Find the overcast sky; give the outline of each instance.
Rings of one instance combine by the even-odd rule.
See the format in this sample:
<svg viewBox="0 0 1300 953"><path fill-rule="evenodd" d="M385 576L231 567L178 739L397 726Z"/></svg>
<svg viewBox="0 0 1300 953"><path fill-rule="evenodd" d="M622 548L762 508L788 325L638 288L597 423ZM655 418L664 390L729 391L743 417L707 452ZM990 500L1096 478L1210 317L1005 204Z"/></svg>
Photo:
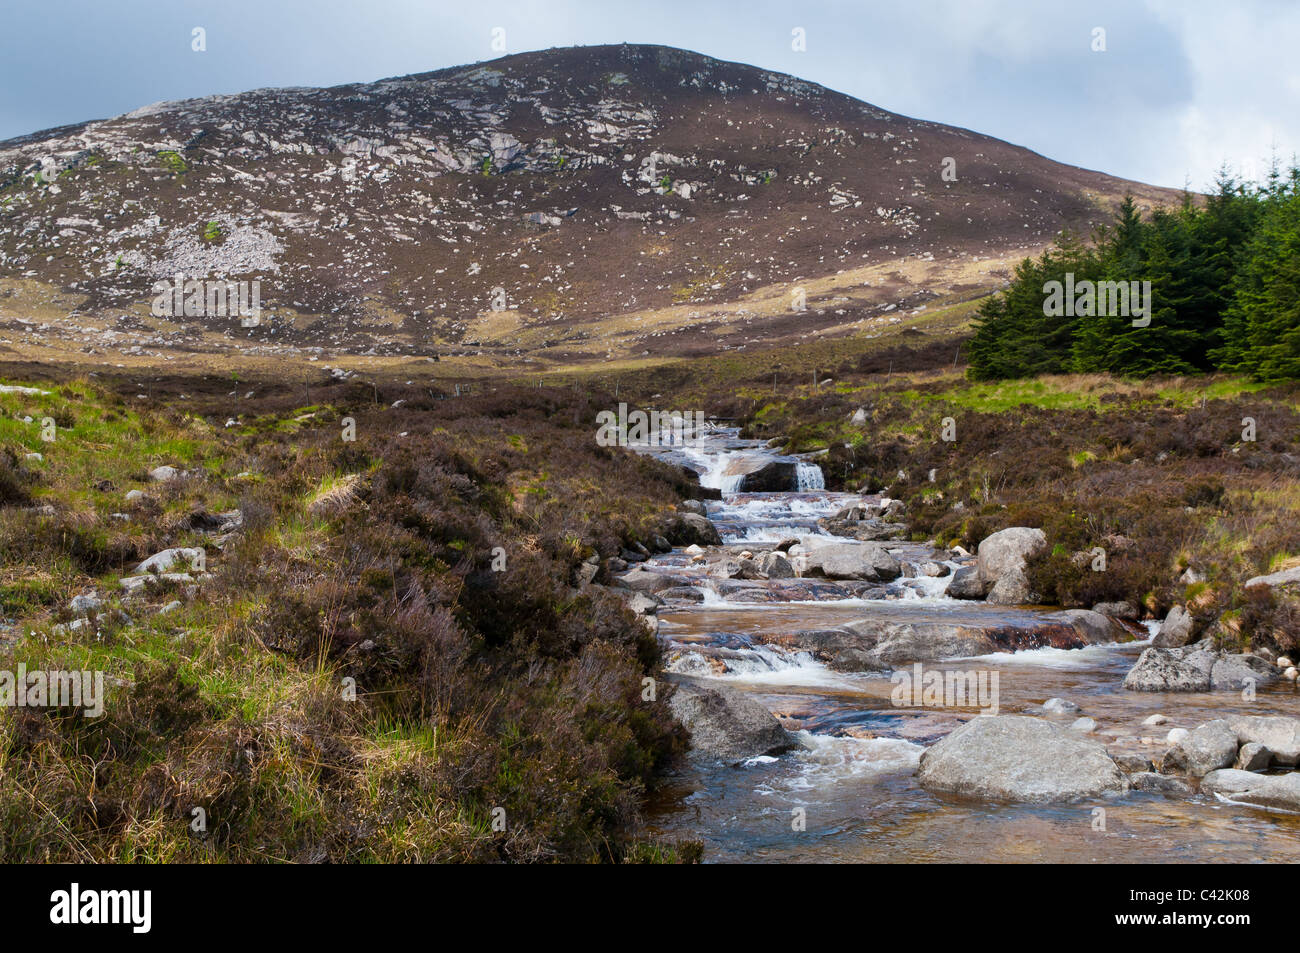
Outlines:
<svg viewBox="0 0 1300 953"><path fill-rule="evenodd" d="M1085 3L1036 0L747 0L742 2L585 0L364 0L46 0L6 4L0 43L0 139L72 122L117 115L152 102L272 86L321 86L383 78L494 58L492 30L503 27L507 53L575 44L638 42L666 44L798 75L902 114L961 126L1023 145L1058 160L1164 186L1205 188L1222 162L1257 175L1274 150L1284 161L1300 150L1300 7L1294 0L1111 0ZM206 30L206 53L190 49L193 28ZM806 51L792 50L793 29L805 31ZM1096 27L1104 29L1105 52L1094 52Z"/></svg>

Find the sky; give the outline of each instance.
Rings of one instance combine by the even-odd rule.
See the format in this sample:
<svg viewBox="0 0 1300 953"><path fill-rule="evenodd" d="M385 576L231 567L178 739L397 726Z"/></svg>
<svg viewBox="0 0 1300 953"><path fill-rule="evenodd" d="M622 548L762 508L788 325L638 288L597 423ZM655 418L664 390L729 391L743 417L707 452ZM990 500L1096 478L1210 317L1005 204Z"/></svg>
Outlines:
<svg viewBox="0 0 1300 953"><path fill-rule="evenodd" d="M0 36L0 140L64 124L118 115L154 102L275 86L324 86L373 80L496 58L494 38L510 53L561 46L632 42L670 45L797 75L900 114L961 126L1021 145L1060 161L1166 187L1205 189L1225 162L1247 179L1262 176L1272 155L1287 163L1300 149L1300 3L1293 0L1108 0L1084 3L1059 0L658 0L652 4L622 0L364 0L45 0L37 5L8 0ZM206 50L193 50L194 28L204 30Z"/></svg>

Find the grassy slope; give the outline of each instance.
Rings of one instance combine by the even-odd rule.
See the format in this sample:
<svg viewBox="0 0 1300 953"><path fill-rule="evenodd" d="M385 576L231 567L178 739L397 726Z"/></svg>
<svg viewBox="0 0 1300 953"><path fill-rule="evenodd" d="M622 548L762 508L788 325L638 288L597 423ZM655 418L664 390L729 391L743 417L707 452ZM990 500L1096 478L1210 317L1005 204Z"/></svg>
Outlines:
<svg viewBox="0 0 1300 953"><path fill-rule="evenodd" d="M210 399L205 413L134 401L79 380L40 395L1 395L0 510L1 669L103 670L111 686L105 716L89 720L77 711L10 709L0 715L0 855L6 860L158 861L676 859L697 855L694 845L649 844L637 834L640 798L682 741L659 697L646 701L643 680L657 671L655 642L613 596L568 585L581 560L647 536L685 488L668 468L594 447L586 421L595 413L576 395L513 391L460 402L413 398L398 409L380 388L344 387L329 405L245 411L229 429ZM206 546L210 575L198 584L159 583L138 600L125 600L116 582L136 561L167 545ZM95 588L107 598L89 626L71 627L68 598ZM245 527L218 546L201 517L239 506ZM191 471L186 480L151 484L146 471L165 462ZM357 441L339 439L344 414L356 419ZM54 442L39 439L45 416L58 423ZM508 557L505 572L491 571L495 545ZM123 494L134 487L147 496L128 505ZM504 830L492 826L496 808L504 810Z"/></svg>

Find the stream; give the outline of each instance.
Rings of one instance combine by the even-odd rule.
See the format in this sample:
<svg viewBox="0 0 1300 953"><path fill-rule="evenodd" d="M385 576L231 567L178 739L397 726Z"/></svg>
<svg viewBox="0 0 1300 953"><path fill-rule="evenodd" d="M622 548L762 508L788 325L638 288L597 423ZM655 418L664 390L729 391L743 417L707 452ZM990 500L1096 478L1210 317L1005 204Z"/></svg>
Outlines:
<svg viewBox="0 0 1300 953"><path fill-rule="evenodd" d="M913 777L922 751L980 711L975 707L897 707L890 673L833 671L809 653L781 645L781 634L831 628L873 616L908 621L1028 624L1049 611L991 605L946 597L947 577L912 576L857 594L827 580L773 579L734 588L680 548L651 558L644 567L689 576L704 595L698 603L671 600L657 611L667 670L743 690L773 713L802 743L798 750L729 765L694 752L649 805L651 833L703 841L708 862L1300 862L1300 817L1225 803L1206 795L1182 797L1132 791L1121 797L1056 804L1002 804L929 794ZM1169 730L1236 714L1297 714L1294 688L1262 689L1251 703L1232 692L1182 694L1127 692L1120 683L1151 637L1146 639L1072 649L1041 648L925 663L925 669L997 672L999 713L1052 717L1064 726L1081 714L1097 721L1093 737L1113 754L1137 752L1158 761ZM796 490L760 493L738 492L737 460L776 456L760 442L740 440L729 431L676 448L638 448L698 471L702 485L720 489L725 498L706 504L727 550L759 553L793 536L826 535L816 522L848 505L876 498L826 491L816 463L799 460ZM912 567L944 557L924 543L886 543L899 562ZM1065 716L1044 715L1038 706L1058 696L1082 709ZM1156 728L1143 726L1143 720L1158 712L1169 720Z"/></svg>

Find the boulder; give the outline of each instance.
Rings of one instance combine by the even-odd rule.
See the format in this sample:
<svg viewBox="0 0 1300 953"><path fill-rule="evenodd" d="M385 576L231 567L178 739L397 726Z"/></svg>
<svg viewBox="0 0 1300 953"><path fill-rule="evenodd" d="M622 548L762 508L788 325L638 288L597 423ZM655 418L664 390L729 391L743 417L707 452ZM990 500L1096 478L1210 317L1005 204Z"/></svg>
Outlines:
<svg viewBox="0 0 1300 953"><path fill-rule="evenodd" d="M203 548L196 547L192 548L169 548L153 555L136 566L136 573L166 573L179 562L187 569L195 569L197 564L206 557Z"/></svg>
<svg viewBox="0 0 1300 953"><path fill-rule="evenodd" d="M1224 799L1232 803L1275 809L1292 813L1300 813L1300 772L1292 772L1284 775L1258 776L1256 785L1245 791L1223 795Z"/></svg>
<svg viewBox="0 0 1300 953"><path fill-rule="evenodd" d="M1161 763L1161 773L1179 773L1199 778L1215 770L1231 767L1235 764L1238 752L1237 733L1226 719L1217 719L1200 726L1190 732L1188 736L1177 742L1166 754Z"/></svg>
<svg viewBox="0 0 1300 953"><path fill-rule="evenodd" d="M1059 697L1048 698L1043 704L1042 709L1045 713L1058 714L1068 714L1080 712L1080 706L1075 703Z"/></svg>
<svg viewBox="0 0 1300 953"><path fill-rule="evenodd" d="M1112 756L1118 767L1126 773L1144 773L1153 771L1152 762L1146 756L1133 753L1121 753Z"/></svg>
<svg viewBox="0 0 1300 953"><path fill-rule="evenodd" d="M1194 646L1180 648L1149 648L1143 651L1137 662L1127 674L1122 684L1125 689L1139 691L1203 692L1209 690L1212 670L1217 659L1213 652Z"/></svg>
<svg viewBox="0 0 1300 953"><path fill-rule="evenodd" d="M1133 789L1150 793L1156 793L1191 797L1195 792L1193 787L1184 781L1171 777L1151 772L1133 773L1129 778L1129 782Z"/></svg>
<svg viewBox="0 0 1300 953"><path fill-rule="evenodd" d="M786 460L757 459L742 457L733 461L724 472L730 476L742 476L736 492L777 492L797 490L797 462Z"/></svg>
<svg viewBox="0 0 1300 953"><path fill-rule="evenodd" d="M711 756L733 762L763 755L774 755L794 748L797 744L794 738L764 706L743 693L724 686L704 686L692 680L683 680L677 682L669 704L672 715L690 731L692 748Z"/></svg>
<svg viewBox="0 0 1300 953"><path fill-rule="evenodd" d="M1258 786L1261 778L1258 774L1242 770L1230 768L1226 768L1213 771L1204 776L1200 783L1200 791L1205 794L1228 794L1246 791Z"/></svg>
<svg viewBox="0 0 1300 953"><path fill-rule="evenodd" d="M1249 589L1257 587L1262 587L1270 589L1300 585L1300 566L1269 574L1253 577L1246 581L1244 588Z"/></svg>
<svg viewBox="0 0 1300 953"><path fill-rule="evenodd" d="M1271 753L1271 763L1294 768L1300 761L1300 719L1282 716L1233 716L1228 718L1228 723L1235 732L1240 745L1260 744Z"/></svg>
<svg viewBox="0 0 1300 953"><path fill-rule="evenodd" d="M897 559L887 551L883 545L871 543L853 544L821 544L807 554L804 565L806 575L820 575L833 579L858 579L872 581L890 581L899 577L903 570Z"/></svg>
<svg viewBox="0 0 1300 953"><path fill-rule="evenodd" d="M687 499L678 504L678 510L684 513L689 513L707 518L707 506L702 501L691 499Z"/></svg>
<svg viewBox="0 0 1300 953"><path fill-rule="evenodd" d="M674 514L663 528L661 534L675 546L688 546L694 544L704 546L721 545L722 540L714 524L705 516L695 513L686 512Z"/></svg>
<svg viewBox="0 0 1300 953"><path fill-rule="evenodd" d="M945 593L949 598L978 600L986 597L989 588L980 576L977 568L973 566L958 568L954 573Z"/></svg>
<svg viewBox="0 0 1300 953"><path fill-rule="evenodd" d="M164 465L149 471L149 478L155 482L167 482L185 477L185 472L168 465Z"/></svg>
<svg viewBox="0 0 1300 953"><path fill-rule="evenodd" d="M1278 676L1272 664L1257 656L1246 654L1223 655L1216 659L1210 674L1210 689L1216 691L1238 691L1250 686L1258 688L1272 683L1278 680Z"/></svg>
<svg viewBox="0 0 1300 953"><path fill-rule="evenodd" d="M782 552L774 551L763 554L758 561L759 570L770 579L793 578L795 574L789 559Z"/></svg>
<svg viewBox="0 0 1300 953"><path fill-rule="evenodd" d="M672 577L659 573L649 571L638 567L620 577L616 582L618 586L641 592L656 593L673 587L678 584Z"/></svg>
<svg viewBox="0 0 1300 953"><path fill-rule="evenodd" d="M931 791L981 798L1025 802L1063 801L1125 790L1125 778L1100 744L1040 719L1014 715L977 716L925 751L921 758L918 776L921 786Z"/></svg>
<svg viewBox="0 0 1300 953"><path fill-rule="evenodd" d="M1249 771L1257 771L1267 769L1272 761L1272 753L1263 745L1257 742L1250 742L1243 745L1239 749L1235 766L1238 770Z"/></svg>
<svg viewBox="0 0 1300 953"><path fill-rule="evenodd" d="M1046 536L1039 528L1011 527L992 534L980 543L977 554L977 565L980 576L989 588L987 601L997 604L1015 605L1033 602L1038 597L1030 590L1025 571L1027 560L1045 550L1047 545Z"/></svg>
<svg viewBox="0 0 1300 953"><path fill-rule="evenodd" d="M91 591L75 596L70 602L69 609L75 616L84 616L102 611L103 605L103 599L97 591Z"/></svg>
<svg viewBox="0 0 1300 953"><path fill-rule="evenodd" d="M1138 618L1138 610L1131 602L1120 601L1118 602L1105 602L1094 605L1093 611L1109 617L1133 621Z"/></svg>
<svg viewBox="0 0 1300 953"><path fill-rule="evenodd" d="M1152 643L1153 647L1166 648L1179 648L1184 646L1191 640L1193 632L1193 619L1190 613L1182 606L1176 606L1171 609L1161 624L1157 633Z"/></svg>

